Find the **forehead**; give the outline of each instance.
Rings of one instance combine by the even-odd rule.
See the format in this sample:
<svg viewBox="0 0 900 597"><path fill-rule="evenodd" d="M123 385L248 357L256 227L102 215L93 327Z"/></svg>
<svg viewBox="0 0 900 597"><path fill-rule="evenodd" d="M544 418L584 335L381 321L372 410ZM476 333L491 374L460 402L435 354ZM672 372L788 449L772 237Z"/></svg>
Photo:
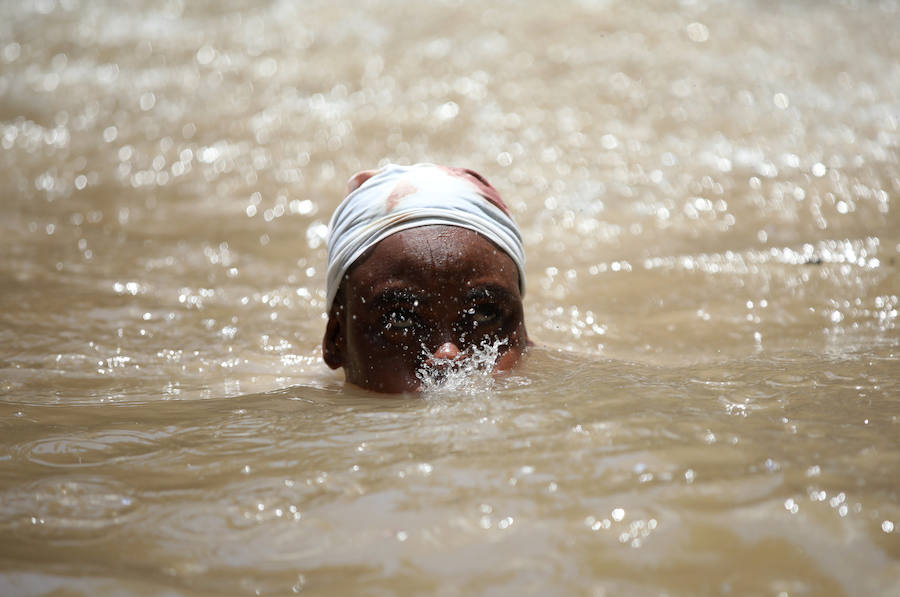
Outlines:
<svg viewBox="0 0 900 597"><path fill-rule="evenodd" d="M519 297L518 270L510 257L491 242L476 232L453 226L436 225L413 228L396 233L379 242L350 269L346 282L347 293L371 296L388 287L403 287L430 292L447 292L457 288L461 290L480 285L502 286Z"/></svg>

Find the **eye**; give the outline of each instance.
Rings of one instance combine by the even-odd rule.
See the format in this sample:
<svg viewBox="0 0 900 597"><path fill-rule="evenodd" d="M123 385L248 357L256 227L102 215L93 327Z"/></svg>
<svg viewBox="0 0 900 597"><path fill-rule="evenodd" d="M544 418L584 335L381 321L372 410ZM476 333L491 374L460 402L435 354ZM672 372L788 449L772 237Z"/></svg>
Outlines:
<svg viewBox="0 0 900 597"><path fill-rule="evenodd" d="M482 303L469 310L475 326L488 325L495 323L500 319L501 314L499 309L496 305L489 303Z"/></svg>
<svg viewBox="0 0 900 597"><path fill-rule="evenodd" d="M385 319L385 329L404 331L411 329L415 324L415 320L413 314L407 311L401 310L390 312Z"/></svg>

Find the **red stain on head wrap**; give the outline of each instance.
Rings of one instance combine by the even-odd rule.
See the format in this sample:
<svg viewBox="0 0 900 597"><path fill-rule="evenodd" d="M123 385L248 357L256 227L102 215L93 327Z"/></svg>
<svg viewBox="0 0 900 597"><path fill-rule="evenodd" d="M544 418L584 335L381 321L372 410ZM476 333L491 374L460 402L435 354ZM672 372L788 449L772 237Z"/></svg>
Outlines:
<svg viewBox="0 0 900 597"><path fill-rule="evenodd" d="M362 185L366 181L373 176L377 174L378 170L364 170L355 174L348 180L347 187L347 194L351 193Z"/></svg>
<svg viewBox="0 0 900 597"><path fill-rule="evenodd" d="M442 166L436 167L452 176L463 179L474 187L481 196L500 209L507 215L511 215L507 206L500 196L497 190L484 178L479 174L471 169ZM416 187L401 180L386 199L385 208L389 213L403 197L418 192ZM365 170L354 174L347 183L347 194L351 193L360 187L369 179L378 174L379 170Z"/></svg>
<svg viewBox="0 0 900 597"><path fill-rule="evenodd" d="M386 213L391 212L399 201L401 199L406 196L418 192L418 188L406 181L400 180L386 200L385 209Z"/></svg>
<svg viewBox="0 0 900 597"><path fill-rule="evenodd" d="M440 167L453 176L459 177L464 179L475 186L480 194L486 199L508 215L510 215L509 210L496 189L485 179L479 174L473 170L461 168L440 166Z"/></svg>

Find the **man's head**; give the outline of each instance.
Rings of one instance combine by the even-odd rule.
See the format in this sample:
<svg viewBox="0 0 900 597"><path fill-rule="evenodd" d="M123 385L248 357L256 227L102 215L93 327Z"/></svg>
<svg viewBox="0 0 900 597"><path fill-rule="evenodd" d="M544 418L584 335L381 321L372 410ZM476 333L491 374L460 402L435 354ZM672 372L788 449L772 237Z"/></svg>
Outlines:
<svg viewBox="0 0 900 597"><path fill-rule="evenodd" d="M323 343L324 360L332 368L344 367L347 382L381 392L413 391L421 385L416 373L424 366L462 357L485 344L500 344L495 369L508 369L518 363L527 343L522 304L524 257L520 233L495 189L472 171L422 164L409 167L391 166L353 176L350 182L350 193L335 212L330 227L328 277L328 323Z"/></svg>

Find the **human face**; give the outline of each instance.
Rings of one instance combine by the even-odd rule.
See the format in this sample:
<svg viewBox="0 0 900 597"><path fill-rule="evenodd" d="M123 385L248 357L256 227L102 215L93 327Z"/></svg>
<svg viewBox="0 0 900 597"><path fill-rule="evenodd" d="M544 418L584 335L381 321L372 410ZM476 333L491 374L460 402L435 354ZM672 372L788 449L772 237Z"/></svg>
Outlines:
<svg viewBox="0 0 900 597"><path fill-rule="evenodd" d="M481 235L459 227L436 225L409 229L392 235L379 242L348 271L331 312L323 344L324 360L333 368L344 367L347 382L375 391L396 393L417 390L421 384L415 373L431 359L457 359L486 342L504 341L495 365L495 371L508 369L518 364L527 344L517 267L509 256Z"/></svg>

